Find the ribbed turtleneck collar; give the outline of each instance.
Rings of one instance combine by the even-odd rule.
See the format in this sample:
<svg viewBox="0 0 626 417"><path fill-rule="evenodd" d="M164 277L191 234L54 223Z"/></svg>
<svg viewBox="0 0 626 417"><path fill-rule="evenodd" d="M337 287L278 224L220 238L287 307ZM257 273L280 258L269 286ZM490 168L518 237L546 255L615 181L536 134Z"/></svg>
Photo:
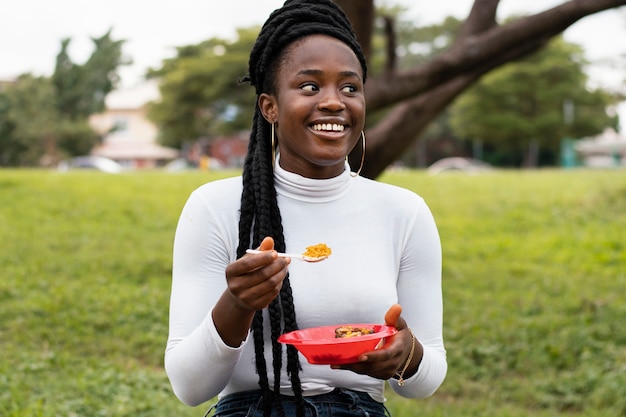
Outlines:
<svg viewBox="0 0 626 417"><path fill-rule="evenodd" d="M275 187L278 194L290 198L301 201L323 203L339 199L348 193L358 177L352 177L350 174L350 166L346 161L344 170L339 176L328 179L311 179L285 170L280 167L278 155L274 168Z"/></svg>

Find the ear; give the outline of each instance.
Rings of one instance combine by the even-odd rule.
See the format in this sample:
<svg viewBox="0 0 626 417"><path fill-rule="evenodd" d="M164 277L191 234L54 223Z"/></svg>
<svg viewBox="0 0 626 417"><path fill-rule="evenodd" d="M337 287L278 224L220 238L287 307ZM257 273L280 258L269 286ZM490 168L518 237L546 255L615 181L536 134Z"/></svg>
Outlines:
<svg viewBox="0 0 626 417"><path fill-rule="evenodd" d="M266 93L262 93L259 97L258 102L259 108L264 118L270 123L275 123L277 120L278 110L278 106L275 97Z"/></svg>

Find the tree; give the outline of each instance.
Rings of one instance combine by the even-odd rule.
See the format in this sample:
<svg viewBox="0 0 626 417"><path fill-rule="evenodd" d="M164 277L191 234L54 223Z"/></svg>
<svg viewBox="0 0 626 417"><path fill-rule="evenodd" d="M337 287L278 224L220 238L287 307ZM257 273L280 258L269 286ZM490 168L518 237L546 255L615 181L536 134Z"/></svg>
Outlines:
<svg viewBox="0 0 626 417"><path fill-rule="evenodd" d="M335 0L346 12L373 69L365 87L368 112L367 145L363 175L373 179L409 149L426 130L458 96L479 80L484 75L506 63L523 58L541 49L551 40L581 18L597 12L625 5L626 0L581 0L569 1L544 12L499 24L495 18L499 0L476 0L465 22L449 19L437 27L419 28L396 22L391 15L383 16L384 37L380 36L376 26L374 0ZM245 74L248 53L258 30L239 33L240 39L234 42L215 40L179 49L178 56L166 62L161 70L152 71L150 75L161 77L162 101L154 105L151 116L162 128L164 143L171 145L205 136L209 131L222 133L249 127L251 110L250 88L236 89L234 78ZM408 51L427 44L426 52L399 56L398 52ZM350 158L353 164L358 165L361 155L359 146ZM234 57L227 72L219 63L230 56ZM238 105L228 106L223 98L235 96Z"/></svg>
<svg viewBox="0 0 626 417"><path fill-rule="evenodd" d="M406 11L399 7L379 9L378 14L383 17L375 27L371 57L368 62L372 74L378 74L386 72L392 75L399 70L406 70L429 61L450 47L464 22L453 17L447 17L442 23L425 26L416 27L413 22L403 19L402 14ZM399 163L409 166L424 167L433 162L444 157L457 154L463 150L463 143L455 137L450 127L449 120L449 108L447 107L421 132L418 137L409 144L396 159ZM391 106L376 110L368 109L368 126L374 126L389 113Z"/></svg>
<svg viewBox="0 0 626 417"><path fill-rule="evenodd" d="M255 97L254 91L247 85L238 85L237 79L247 73L247 63L250 50L258 33L258 28L239 29L236 42L215 38L198 44L178 48L176 57L166 60L162 68L149 71L148 77L158 77L160 81L161 100L150 105L148 116L160 126L159 141L168 146L181 147L183 143L207 136L209 131L215 134L230 134L249 128Z"/></svg>
<svg viewBox="0 0 626 417"><path fill-rule="evenodd" d="M463 92L490 71L504 64L524 57L544 47L549 41L582 18L591 14L625 5L626 0L584 0L568 1L538 14L523 17L501 25L496 22L496 11L500 0L475 0L471 11L450 47L428 61L408 69L390 69L369 79L366 86L366 96L368 111L388 109L387 114L375 125L367 128L367 151L362 175L373 178L377 176L403 153L438 115ZM374 0L335 0L346 12L353 24L366 53L371 54L371 43L374 25ZM361 155L353 155L353 163L357 164ZM395 52L389 51L388 56L395 56Z"/></svg>
<svg viewBox="0 0 626 417"><path fill-rule="evenodd" d="M616 98L601 90L590 90L587 86L588 80L584 71L585 61L581 47L565 42L561 37L557 37L541 50L519 61L508 64L489 73L462 95L452 107L451 124L457 136L478 140L483 143L490 152L484 153L487 161L497 165L516 165L535 166L539 163L553 165L557 163L561 139L568 137L573 138L589 136L601 131L607 126L616 127L618 118L609 116L605 109L615 104ZM570 114L569 106L573 106L574 114Z"/></svg>
<svg viewBox="0 0 626 417"><path fill-rule="evenodd" d="M19 145L13 143L15 124L9 120L10 103L9 98L1 85L0 88L0 166L15 165L15 155L18 151L14 149Z"/></svg>
<svg viewBox="0 0 626 417"><path fill-rule="evenodd" d="M62 114L72 119L86 118L90 115L104 110L104 102L106 95L114 89L119 82L119 77L117 70L119 66L130 63L122 56L122 48L124 41L111 39L111 29L99 38L91 38L94 45L94 51L86 62L82 65L72 62L67 51L71 42L69 38L62 40L61 49L57 56L55 69L52 80L57 92L57 107Z"/></svg>
<svg viewBox="0 0 626 417"><path fill-rule="evenodd" d="M11 85L7 85L0 93L0 165L54 165L61 157L88 153L97 142L98 137L88 124L88 116L104 109L104 97L117 85L119 79L117 72L118 67L126 63L121 52L123 41L116 41L111 38L110 30L100 38L93 38L94 50L89 59L82 66L71 61L67 51L71 39L62 40L53 77L35 77L29 74L23 74Z"/></svg>
<svg viewBox="0 0 626 417"><path fill-rule="evenodd" d="M3 125L1 129L0 146L1 164L6 165L38 165L41 157L52 144L56 135L56 124L59 116L54 105L54 89L48 78L42 77L35 77L29 74L19 76L13 86L4 93L2 98L3 106Z"/></svg>

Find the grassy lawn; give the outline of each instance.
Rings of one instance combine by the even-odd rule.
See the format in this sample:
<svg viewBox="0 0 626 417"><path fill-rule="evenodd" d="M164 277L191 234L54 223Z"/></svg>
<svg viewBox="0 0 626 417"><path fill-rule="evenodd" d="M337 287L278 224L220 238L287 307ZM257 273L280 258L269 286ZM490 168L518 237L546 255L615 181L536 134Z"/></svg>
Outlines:
<svg viewBox="0 0 626 417"><path fill-rule="evenodd" d="M380 179L414 190L426 198L439 224L444 253L445 340L449 359L449 374L441 389L429 400L411 401L389 394L388 407L395 417L546 416L626 417L626 171L549 170L545 171L501 171L480 175L429 175L420 171L392 171ZM191 408L181 405L172 393L161 366L166 337L173 234L180 211L191 190L203 183L235 172L167 174L154 172L110 175L87 172L64 173L26 170L0 170L0 374L0 417L53 416L202 416L209 404Z"/></svg>

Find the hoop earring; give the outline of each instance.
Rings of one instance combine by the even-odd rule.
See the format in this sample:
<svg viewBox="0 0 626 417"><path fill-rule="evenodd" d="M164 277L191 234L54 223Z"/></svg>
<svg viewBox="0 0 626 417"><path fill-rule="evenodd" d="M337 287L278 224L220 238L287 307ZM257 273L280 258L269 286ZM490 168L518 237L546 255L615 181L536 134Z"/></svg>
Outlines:
<svg viewBox="0 0 626 417"><path fill-rule="evenodd" d="M361 158L360 165L356 173L350 172L350 176L353 177L358 177L363 167L365 155L366 143L365 136L363 131L361 131L362 143L362 156ZM348 158L348 156L346 156L346 161Z"/></svg>
<svg viewBox="0 0 626 417"><path fill-rule="evenodd" d="M272 158L271 162L272 164L272 168L274 168L275 162L276 145L275 134L275 123L271 123L271 154Z"/></svg>

